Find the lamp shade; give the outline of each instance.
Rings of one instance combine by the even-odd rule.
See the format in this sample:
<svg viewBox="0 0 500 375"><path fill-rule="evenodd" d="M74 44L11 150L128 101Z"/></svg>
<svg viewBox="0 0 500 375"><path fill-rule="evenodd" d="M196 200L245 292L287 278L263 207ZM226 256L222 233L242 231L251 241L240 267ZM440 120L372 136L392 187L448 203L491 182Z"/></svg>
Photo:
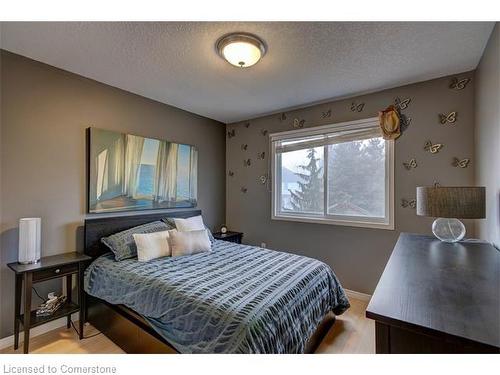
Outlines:
<svg viewBox="0 0 500 375"><path fill-rule="evenodd" d="M447 218L470 219L478 219L485 218L485 187L417 187L417 215L422 216Z"/></svg>
<svg viewBox="0 0 500 375"><path fill-rule="evenodd" d="M40 260L41 254L41 218L22 218L19 222L19 246L18 263L25 264L36 263Z"/></svg>

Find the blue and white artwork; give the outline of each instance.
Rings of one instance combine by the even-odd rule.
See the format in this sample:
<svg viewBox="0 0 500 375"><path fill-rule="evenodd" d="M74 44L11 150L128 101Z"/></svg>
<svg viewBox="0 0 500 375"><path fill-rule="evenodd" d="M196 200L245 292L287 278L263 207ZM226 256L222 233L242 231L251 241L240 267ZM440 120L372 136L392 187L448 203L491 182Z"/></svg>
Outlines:
<svg viewBox="0 0 500 375"><path fill-rule="evenodd" d="M194 146L100 129L90 128L89 182L88 203L88 212L92 213L135 210L193 207L197 206L197 151Z"/></svg>

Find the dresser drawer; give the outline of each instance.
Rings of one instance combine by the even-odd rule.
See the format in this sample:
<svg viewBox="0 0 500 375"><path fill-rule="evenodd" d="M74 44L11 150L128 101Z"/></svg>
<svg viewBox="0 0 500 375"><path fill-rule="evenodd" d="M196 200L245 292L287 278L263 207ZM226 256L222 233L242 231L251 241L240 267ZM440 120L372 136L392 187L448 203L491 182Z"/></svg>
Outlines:
<svg viewBox="0 0 500 375"><path fill-rule="evenodd" d="M78 263L73 263L75 264L70 264L58 266L38 271L33 273L33 281L38 281L48 279L78 272Z"/></svg>

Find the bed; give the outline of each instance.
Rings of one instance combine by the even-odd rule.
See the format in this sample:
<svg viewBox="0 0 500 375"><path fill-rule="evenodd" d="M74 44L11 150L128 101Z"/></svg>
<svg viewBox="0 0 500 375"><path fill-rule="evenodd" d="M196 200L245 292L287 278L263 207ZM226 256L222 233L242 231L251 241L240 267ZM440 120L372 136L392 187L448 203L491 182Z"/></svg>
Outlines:
<svg viewBox="0 0 500 375"><path fill-rule="evenodd" d="M178 352L183 353L302 353L313 352L334 321L334 316L343 313L349 306L345 293L330 267L315 259L256 247L215 240L211 252L181 257L166 257L147 262L138 262L135 258L117 262L100 243L101 237L167 216L186 217L200 215L200 210L190 210L168 215L161 214L91 219L85 221L85 252L95 258L85 272L85 290L88 300L87 320L126 351L134 353Z"/></svg>

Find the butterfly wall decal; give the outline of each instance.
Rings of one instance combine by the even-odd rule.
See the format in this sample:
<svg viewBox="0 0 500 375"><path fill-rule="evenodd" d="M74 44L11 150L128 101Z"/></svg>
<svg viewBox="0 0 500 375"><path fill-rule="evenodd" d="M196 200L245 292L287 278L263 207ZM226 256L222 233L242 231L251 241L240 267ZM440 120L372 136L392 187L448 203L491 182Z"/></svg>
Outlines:
<svg viewBox="0 0 500 375"><path fill-rule="evenodd" d="M303 128L305 121L304 119L300 120L297 118L296 117L293 121L293 127L296 128Z"/></svg>
<svg viewBox="0 0 500 375"><path fill-rule="evenodd" d="M411 98L409 98L402 100L398 97L396 97L394 103L395 103L395 107L400 110L404 110L407 109L411 101Z"/></svg>
<svg viewBox="0 0 500 375"><path fill-rule="evenodd" d="M241 187L241 189L240 189L242 193L247 193L248 189L245 187Z"/></svg>
<svg viewBox="0 0 500 375"><path fill-rule="evenodd" d="M228 176L233 177L234 176L234 172L230 170L228 172Z"/></svg>
<svg viewBox="0 0 500 375"><path fill-rule="evenodd" d="M412 208L416 208L416 199L414 199L408 200L403 198L401 201L401 206L404 208L408 207Z"/></svg>
<svg viewBox="0 0 500 375"><path fill-rule="evenodd" d="M400 121L401 127L403 127L405 129L411 124L412 120L412 118L408 116L402 115L400 117Z"/></svg>
<svg viewBox="0 0 500 375"><path fill-rule="evenodd" d="M265 175L261 175L259 178L260 183L262 184L266 184L268 178L267 175L263 174Z"/></svg>
<svg viewBox="0 0 500 375"><path fill-rule="evenodd" d="M265 158L265 152L260 152L257 154L257 158L260 160L266 159Z"/></svg>
<svg viewBox="0 0 500 375"><path fill-rule="evenodd" d="M251 164L251 159L245 159L244 162L244 166L250 166Z"/></svg>
<svg viewBox="0 0 500 375"><path fill-rule="evenodd" d="M245 151L247 150L248 146L248 144L242 144L241 147L242 150Z"/></svg>
<svg viewBox="0 0 500 375"><path fill-rule="evenodd" d="M285 113L281 113L279 117L279 120L282 121L286 120L287 117Z"/></svg>
<svg viewBox="0 0 500 375"><path fill-rule="evenodd" d="M439 120L441 124L445 124L448 123L452 124L456 122L457 120L458 113L455 111L453 111L446 115L444 114L439 114Z"/></svg>
<svg viewBox="0 0 500 375"><path fill-rule="evenodd" d="M453 78L449 86L450 89L459 90L463 90L466 86L471 80L470 78L467 78L459 80L457 77Z"/></svg>
<svg viewBox="0 0 500 375"><path fill-rule="evenodd" d="M323 111L321 117L322 119L329 118L330 118L332 113L331 109L327 110L329 111Z"/></svg>
<svg viewBox="0 0 500 375"><path fill-rule="evenodd" d="M432 154L438 153L439 151L444 145L440 143L433 144L430 140L425 143L424 148L425 150L430 152Z"/></svg>
<svg viewBox="0 0 500 375"><path fill-rule="evenodd" d="M247 122L247 124L246 122L244 126L247 128L251 127L250 126L250 122Z"/></svg>
<svg viewBox="0 0 500 375"><path fill-rule="evenodd" d="M231 138L235 136L235 129L233 129L227 132L228 138Z"/></svg>
<svg viewBox="0 0 500 375"><path fill-rule="evenodd" d="M470 159L466 158L462 159L461 160L455 157L454 158L452 164L454 167L467 168L469 163L470 163Z"/></svg>
<svg viewBox="0 0 500 375"><path fill-rule="evenodd" d="M415 158L411 158L408 162L403 162L404 167L408 170L413 169L411 168L416 168L418 166Z"/></svg>
<svg viewBox="0 0 500 375"><path fill-rule="evenodd" d="M360 103L352 102L350 108L351 111L354 112L362 112L364 107L365 103Z"/></svg>
<svg viewBox="0 0 500 375"><path fill-rule="evenodd" d="M262 129L261 132L262 135L265 136L269 133L268 132L266 129Z"/></svg>

